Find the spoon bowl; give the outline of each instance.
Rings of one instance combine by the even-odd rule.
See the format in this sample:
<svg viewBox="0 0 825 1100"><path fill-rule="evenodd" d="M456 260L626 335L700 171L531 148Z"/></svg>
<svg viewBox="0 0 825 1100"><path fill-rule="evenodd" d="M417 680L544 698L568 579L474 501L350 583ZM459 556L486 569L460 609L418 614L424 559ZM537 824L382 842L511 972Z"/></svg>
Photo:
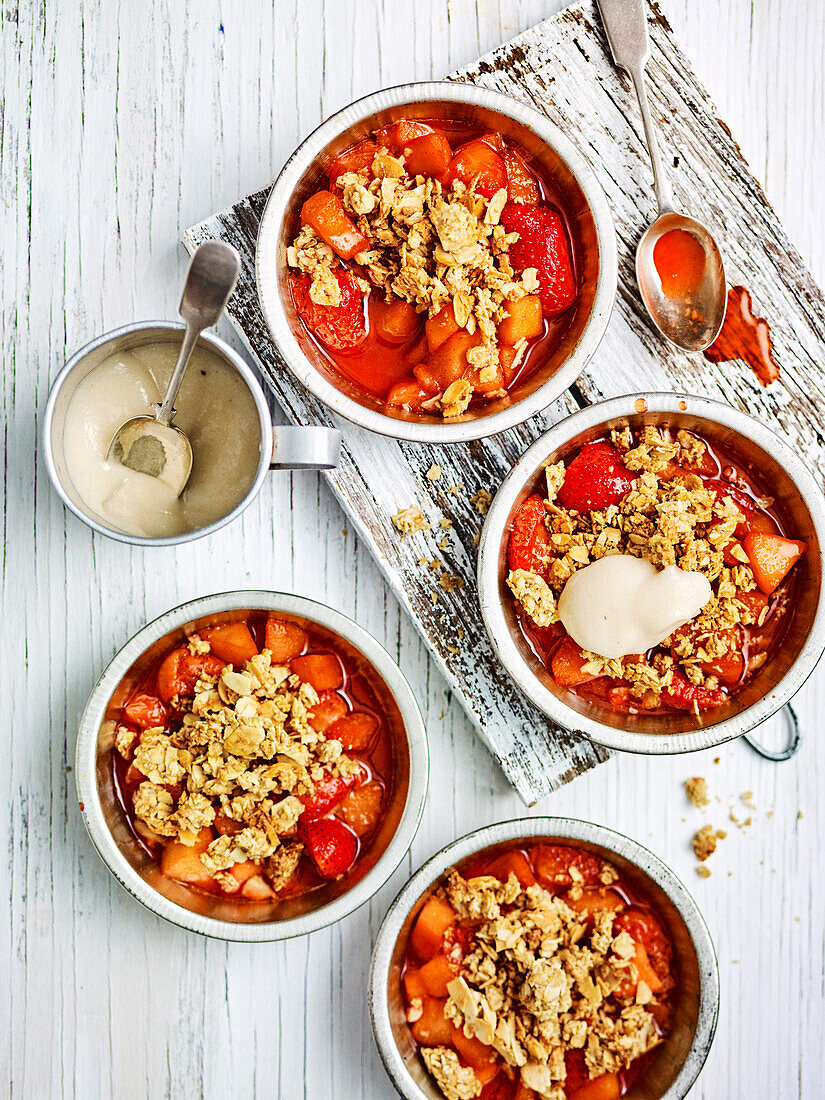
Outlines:
<svg viewBox="0 0 825 1100"><path fill-rule="evenodd" d="M683 214L668 211L659 216L640 239L636 254L637 280L645 307L658 330L670 341L685 351L702 352L714 342L724 322L727 299L726 279L721 255L714 239L703 224Z"/></svg>
<svg viewBox="0 0 825 1100"><path fill-rule="evenodd" d="M110 445L107 461L120 464L134 470L156 478L168 486L174 496L179 496L189 479L193 463L193 453L190 441L181 428L174 424L165 424L153 416L141 415L126 421L118 430Z"/></svg>

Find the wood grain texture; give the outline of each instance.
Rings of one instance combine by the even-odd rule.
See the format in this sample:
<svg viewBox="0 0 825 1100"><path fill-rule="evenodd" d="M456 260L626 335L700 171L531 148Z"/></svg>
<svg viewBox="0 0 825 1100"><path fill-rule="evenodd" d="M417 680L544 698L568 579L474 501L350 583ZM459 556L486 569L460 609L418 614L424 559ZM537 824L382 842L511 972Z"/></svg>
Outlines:
<svg viewBox="0 0 825 1100"><path fill-rule="evenodd" d="M93 535L59 506L36 449L49 383L69 353L101 331L138 318L173 316L186 260L177 243L182 229L269 183L296 144L325 116L356 97L393 82L438 77L467 64L561 7L559 0L329 0L157 0L152 4L0 0L0 239L2 529L2 746L6 769L0 831L7 853L0 888L9 900L0 917L0 1081L14 1098L281 1098L285 1100L385 1100L393 1093L372 1046L363 999L370 947L384 911L411 871L445 843L479 825L524 814L522 803L476 735L413 626L323 482L311 474L275 475L237 524L176 552L138 550ZM434 761L428 807L410 855L372 902L336 927L301 941L250 947L200 940L163 924L129 898L108 875L82 829L70 768L79 712L102 666L142 623L186 598L241 585L285 588L330 602L371 630L400 662L423 707ZM532 811L587 817L632 835L668 861L696 896L718 947L723 997L719 1031L691 1100L818 1098L825 1075L823 887L818 858L825 842L825 806L820 792L825 746L816 733L825 703L825 670L819 670L797 701L809 736L798 758L778 768L757 759L742 742L685 759L614 758L551 795ZM825 214L818 198L825 166L825 125L821 87L825 58L825 8L813 0L663 0L666 17L819 282L825 281ZM688 837L706 819L721 827L743 791L754 791L754 825L720 843L707 883L695 877ZM686 805L679 784L690 774L707 775L714 800L706 816ZM606 354L600 376L628 365ZM221 333L240 346L229 324Z"/></svg>

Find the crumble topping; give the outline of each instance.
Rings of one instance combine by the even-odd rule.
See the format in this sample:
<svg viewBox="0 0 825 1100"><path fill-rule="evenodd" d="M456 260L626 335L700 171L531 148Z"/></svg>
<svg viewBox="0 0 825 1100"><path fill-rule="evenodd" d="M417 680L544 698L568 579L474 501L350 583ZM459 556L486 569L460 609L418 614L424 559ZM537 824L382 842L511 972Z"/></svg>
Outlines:
<svg viewBox="0 0 825 1100"><path fill-rule="evenodd" d="M383 290L387 301L397 296L432 318L451 302L459 328L480 336L479 346L468 351L468 362L479 371L478 383L490 398L499 394L489 388L501 371L495 326L506 317L506 303L539 291L538 271L531 267L516 275L506 253L519 234L506 232L499 222L509 194L504 187L488 199L456 180L446 190L438 180L406 174L403 155L395 157L379 149L369 170L342 173L332 184L340 191L344 207L370 245L353 258L366 279L358 279L364 291L374 287ZM287 250L287 265L311 276L309 296L317 305L340 305L341 293L334 273L340 263L336 253L306 224ZM426 406L440 410L445 419L463 414L473 397L474 384L466 381L460 389L436 395Z"/></svg>
<svg viewBox="0 0 825 1100"><path fill-rule="evenodd" d="M707 781L702 777L693 777L686 780L684 784L687 796L690 801L695 807L700 808L708 805L710 801Z"/></svg>
<svg viewBox="0 0 825 1100"><path fill-rule="evenodd" d="M444 1047L424 1047L421 1051L425 1064L447 1100L469 1100L481 1094L482 1086L471 1067L461 1065L456 1052Z"/></svg>
<svg viewBox="0 0 825 1100"><path fill-rule="evenodd" d="M657 427L648 425L634 438L630 427L610 431L611 442L622 452L623 464L637 476L621 501L600 511L581 513L561 507L556 498L565 478L565 464L559 461L544 468L547 491L545 523L551 543L546 562L546 581L537 573L508 576L508 584L525 611L541 627L555 621L546 589L556 598L574 572L611 554L632 554L660 568L671 565L704 574L714 589L711 599L691 621L689 630L672 635L673 654L657 652L652 663L629 658L608 660L595 653L587 653L586 672L627 680L632 694L647 706L657 706L658 696L670 686L677 663L692 684L718 688L718 679L702 667L739 648L734 626L762 624L769 609L756 610L740 598L757 587L748 559L727 565L722 549L744 517L731 496L716 497L697 474L684 470L672 477L671 462L685 467L699 463L707 448L702 440L681 429L674 438Z"/></svg>
<svg viewBox="0 0 825 1100"><path fill-rule="evenodd" d="M249 860L266 864L276 888L285 884L296 870L303 847L293 839L304 805L301 797L313 794L317 783L333 776L351 778L360 774L360 764L343 751L341 743L312 728L308 714L319 700L316 690L284 666L272 665L270 651L265 649L237 669L228 664L218 676L200 676L191 699L177 701L184 718L179 730L147 729L130 737L116 737L116 748L146 777L134 792L134 815L155 835L194 845L201 830L216 824L220 833L200 856L204 868L218 879L235 864ZM189 639L190 652L210 653L209 643L196 635ZM226 885L238 888L237 879Z"/></svg>
<svg viewBox="0 0 825 1100"><path fill-rule="evenodd" d="M562 899L535 884L524 889L512 873L506 883L490 875L466 879L454 870L442 892L460 918L479 921L458 976L449 982L444 1015L469 1036L493 1048L510 1068L519 1073L523 1085L552 1100L564 1100L565 1051L582 1049L590 1078L619 1071L663 1041L650 1008L658 1002L649 987L638 979L634 941L627 932L614 930L614 912L608 909L594 911L592 927ZM603 876L615 882L616 872L611 867ZM429 1069L427 1048L421 1050ZM431 1069L446 1095L441 1078Z"/></svg>
<svg viewBox="0 0 825 1100"><path fill-rule="evenodd" d="M696 832L692 842L692 846L697 859L701 862L705 861L715 852L718 840L726 838L727 833L723 830L714 830L710 824L704 826Z"/></svg>
<svg viewBox="0 0 825 1100"><path fill-rule="evenodd" d="M393 525L404 535L429 530L431 526L426 520L419 505L415 504L402 509L391 517Z"/></svg>

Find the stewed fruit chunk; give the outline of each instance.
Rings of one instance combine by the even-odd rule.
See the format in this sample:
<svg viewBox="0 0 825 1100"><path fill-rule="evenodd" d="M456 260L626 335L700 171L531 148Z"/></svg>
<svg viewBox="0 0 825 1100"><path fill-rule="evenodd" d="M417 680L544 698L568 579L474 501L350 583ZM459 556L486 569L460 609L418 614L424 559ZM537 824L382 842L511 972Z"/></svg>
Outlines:
<svg viewBox="0 0 825 1100"><path fill-rule="evenodd" d="M335 691L327 690L319 693L319 702L314 705L308 715L308 720L313 729L324 733L340 719L347 714L347 705L342 696Z"/></svg>
<svg viewBox="0 0 825 1100"><path fill-rule="evenodd" d="M132 696L124 709L124 718L130 723L144 729L165 727L168 717L167 709L157 696L140 690Z"/></svg>
<svg viewBox="0 0 825 1100"><path fill-rule="evenodd" d="M504 303L505 319L498 325L498 338L504 345L513 346L523 339L530 339L540 336L543 330L543 317L540 297L536 295L527 295L517 300Z"/></svg>
<svg viewBox="0 0 825 1100"><path fill-rule="evenodd" d="M215 677L219 675L227 663L210 654L192 654L187 647L179 647L167 656L159 667L157 675L157 686L160 697L167 703L175 696L185 696L194 694L196 682L203 676Z"/></svg>
<svg viewBox="0 0 825 1100"><path fill-rule="evenodd" d="M556 650L551 659L551 670L554 680L559 686L568 687L573 687L581 685L597 678L598 673L587 667L592 665L592 658L586 656L580 646L570 637L566 637Z"/></svg>
<svg viewBox="0 0 825 1100"><path fill-rule="evenodd" d="M475 139L458 149L450 161L443 181L446 188L458 180L468 187L473 187L477 194L490 198L499 190L507 186L507 173L502 159L492 146L484 139Z"/></svg>
<svg viewBox="0 0 825 1100"><path fill-rule="evenodd" d="M601 861L594 854L566 845L553 845L541 844L532 849L532 860L536 875L544 884L557 888L568 889L576 880L580 885L593 886L598 885L601 872ZM574 880L571 871L574 867L579 877Z"/></svg>
<svg viewBox="0 0 825 1100"><path fill-rule="evenodd" d="M367 712L356 712L347 714L336 721L326 734L329 738L339 741L345 751L364 751L368 746L378 727L378 720L374 715Z"/></svg>
<svg viewBox="0 0 825 1100"><path fill-rule="evenodd" d="M524 501L513 519L508 546L508 561L510 570L525 570L539 573L546 568L550 552L550 543L548 531L544 521L547 514L543 499L537 494L533 494Z"/></svg>
<svg viewBox="0 0 825 1100"><path fill-rule="evenodd" d="M323 305L316 302L310 296L311 277L307 274L295 278L292 284L293 300L297 311L311 332L321 341L334 350L345 351L353 349L363 342L367 334L362 291L351 272L340 269L333 272L340 290L340 301L338 305Z"/></svg>
<svg viewBox="0 0 825 1100"><path fill-rule="evenodd" d="M662 702L671 707L682 710L697 710L701 711L715 708L725 703L729 698L726 692L718 688L709 688L691 683L680 671L674 669L669 689L662 692Z"/></svg>
<svg viewBox="0 0 825 1100"><path fill-rule="evenodd" d="M357 253L368 250L369 242L352 221L346 211L339 195L329 191L322 190L315 193L306 200L301 211L301 221L315 230L319 237L335 251L338 256L345 260L353 258Z"/></svg>
<svg viewBox="0 0 825 1100"><path fill-rule="evenodd" d="M447 138L442 134L436 131L413 140L404 148L405 168L408 174L412 176L419 175L435 179L441 179L447 170L452 156L452 151Z"/></svg>
<svg viewBox="0 0 825 1100"><path fill-rule="evenodd" d="M564 508L579 512L598 511L619 503L632 486L633 476L623 463L620 453L611 443L600 441L585 445L567 466L564 481L556 496Z"/></svg>
<svg viewBox="0 0 825 1100"><path fill-rule="evenodd" d="M539 188L536 181L517 152L509 146L505 146L501 155L504 162L507 175L507 184L508 198L512 201L520 204L537 205L540 200Z"/></svg>
<svg viewBox="0 0 825 1100"><path fill-rule="evenodd" d="M348 791L358 783L360 777L356 774L347 776L338 775L325 771L321 778L314 781L312 791L299 797L305 807L301 820L307 820L324 816L344 798Z"/></svg>
<svg viewBox="0 0 825 1100"><path fill-rule="evenodd" d="M644 948L648 959L660 982L666 985L672 983L671 971L673 955L672 947L669 939L656 915L649 910L636 906L630 906L617 916L615 923L616 930L625 930L635 942L641 944Z"/></svg>
<svg viewBox="0 0 825 1100"><path fill-rule="evenodd" d="M744 539L742 545L748 557L759 590L768 595L772 593L807 549L806 542L791 540L778 535L756 532L750 532Z"/></svg>
<svg viewBox="0 0 825 1100"><path fill-rule="evenodd" d="M410 941L412 949L420 960L427 961L440 951L446 931L456 922L456 914L447 901L437 896L432 896L425 904L419 914L411 934Z"/></svg>
<svg viewBox="0 0 825 1100"><path fill-rule="evenodd" d="M509 202L502 211L501 222L507 233L519 233L519 239L510 246L508 256L514 268L520 272L528 268L535 268L538 273L541 302L544 314L549 317L555 317L566 311L576 300L578 292L568 243L562 217L550 207L521 205Z"/></svg>
<svg viewBox="0 0 825 1100"><path fill-rule="evenodd" d="M415 140L434 132L433 127L428 123L415 120L403 119L377 131L375 136L378 145L395 152L401 152Z"/></svg>
<svg viewBox="0 0 825 1100"><path fill-rule="evenodd" d="M444 1008L447 998L438 999L425 994L421 997L422 1005L421 1015L411 1026L412 1035L416 1042L424 1046L443 1046L452 1047L455 1029L453 1025L444 1015Z"/></svg>
<svg viewBox="0 0 825 1100"><path fill-rule="evenodd" d="M335 810L336 815L348 825L358 837L363 837L373 831L379 821L383 796L383 790L380 783L374 780L363 785L353 788L345 796Z"/></svg>
<svg viewBox="0 0 825 1100"><path fill-rule="evenodd" d="M290 663L291 670L302 680L309 683L319 693L328 690L335 690L343 686L344 680L343 668L340 659L333 653L313 653L293 658Z"/></svg>
<svg viewBox="0 0 825 1100"><path fill-rule="evenodd" d="M222 660L232 664L236 669L240 667L257 654L258 649L250 630L245 622L239 621L233 623L221 624L200 632L202 637L209 642L212 653Z"/></svg>
<svg viewBox="0 0 825 1100"><path fill-rule="evenodd" d="M370 140L364 140L349 149L345 150L331 161L328 171L330 184L334 186L341 175L351 172L358 172L371 166L378 150L376 143Z"/></svg>
<svg viewBox="0 0 825 1100"><path fill-rule="evenodd" d="M165 876L192 886L209 886L215 881L203 864L200 857L207 849L213 838L211 830L205 827L197 836L194 844L188 845L178 840L170 840L165 843L161 858L161 871Z"/></svg>
<svg viewBox="0 0 825 1100"><path fill-rule="evenodd" d="M303 652L307 644L307 635L303 628L294 622L271 615L267 619L265 631L265 648L270 651L272 663L278 665L284 664Z"/></svg>
<svg viewBox="0 0 825 1100"><path fill-rule="evenodd" d="M411 304L395 296L388 302L383 299L371 296L369 306L370 322L377 336L389 343L394 344L404 343L415 335L419 328L423 319Z"/></svg>
<svg viewBox="0 0 825 1100"><path fill-rule="evenodd" d="M323 818L300 823L299 835L318 871L324 878L336 878L345 873L351 866L357 854L358 842L354 833L342 822L334 818Z"/></svg>

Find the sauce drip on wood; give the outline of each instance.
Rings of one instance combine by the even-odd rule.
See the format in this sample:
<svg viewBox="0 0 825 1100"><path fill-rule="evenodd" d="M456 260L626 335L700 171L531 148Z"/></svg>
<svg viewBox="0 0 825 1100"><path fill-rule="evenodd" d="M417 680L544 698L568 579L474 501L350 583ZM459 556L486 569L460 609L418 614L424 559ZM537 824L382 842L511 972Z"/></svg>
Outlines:
<svg viewBox="0 0 825 1100"><path fill-rule="evenodd" d="M715 341L703 354L712 362L722 362L740 358L748 363L764 387L779 378L779 368L774 359L769 323L763 318L753 316L751 294L744 286L734 286L728 291L727 310L724 323Z"/></svg>

